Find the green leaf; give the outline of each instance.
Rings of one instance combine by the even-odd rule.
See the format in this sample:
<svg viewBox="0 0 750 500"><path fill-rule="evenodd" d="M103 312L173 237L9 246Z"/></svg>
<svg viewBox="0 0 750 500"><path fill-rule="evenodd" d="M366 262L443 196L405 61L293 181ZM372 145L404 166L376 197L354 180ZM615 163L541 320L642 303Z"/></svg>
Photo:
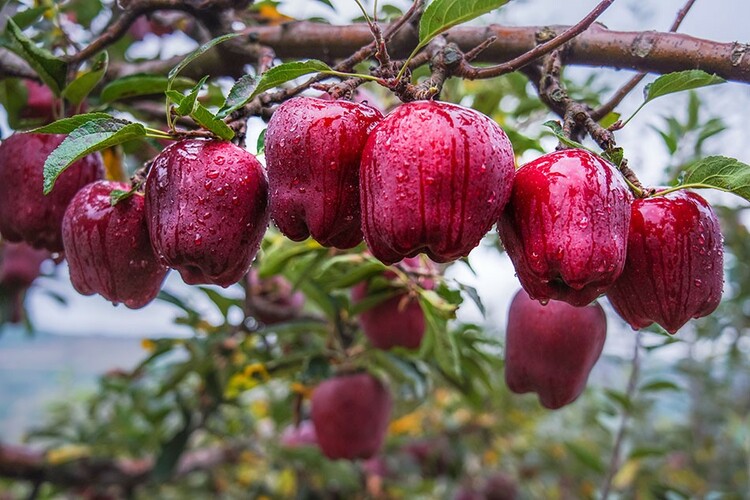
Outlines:
<svg viewBox="0 0 750 500"><path fill-rule="evenodd" d="M198 94L208 78L208 76L204 76L190 91L188 94L183 96L175 111L178 115L183 116L191 115L195 110Z"/></svg>
<svg viewBox="0 0 750 500"><path fill-rule="evenodd" d="M77 115L59 120L47 125L30 131L32 133L57 134L68 134L86 123L96 120L107 119L112 119L111 115L104 113L95 112L97 113L92 113Z"/></svg>
<svg viewBox="0 0 750 500"><path fill-rule="evenodd" d="M554 135L557 137L559 141L569 147L581 149L590 150L580 143L577 142L570 139L564 135L562 125L558 121L554 120L550 120L542 124L547 127L550 128Z"/></svg>
<svg viewBox="0 0 750 500"><path fill-rule="evenodd" d="M110 196L110 205L115 206L122 201L126 200L136 194L138 190L137 186L133 186L130 190L124 191L126 190L115 189L111 191Z"/></svg>
<svg viewBox="0 0 750 500"><path fill-rule="evenodd" d="M627 394L623 392L610 389L605 389L605 394L609 399L621 406L624 411L631 411L633 404L631 400Z"/></svg>
<svg viewBox="0 0 750 500"><path fill-rule="evenodd" d="M564 443L565 446L570 453L580 462L595 472L602 474L605 472L605 466L600 457L586 448L570 441Z"/></svg>
<svg viewBox="0 0 750 500"><path fill-rule="evenodd" d="M162 94L169 88L180 91L190 88L194 85L194 81L187 78L176 78L171 81L171 87L169 87L169 79L164 76L148 74L135 74L120 78L109 83L102 89L100 99L103 103L107 103L131 97L147 95L151 95Z"/></svg>
<svg viewBox="0 0 750 500"><path fill-rule="evenodd" d="M169 82L173 81L182 70L190 63L215 46L240 35L239 33L230 33L213 39L210 41L204 44L189 54L176 66L169 72L168 76Z"/></svg>
<svg viewBox="0 0 750 500"><path fill-rule="evenodd" d="M264 128L260 133L256 144L256 149L257 153L255 154L259 155L264 154L265 150L265 140L266 130L268 130Z"/></svg>
<svg viewBox="0 0 750 500"><path fill-rule="evenodd" d="M684 70L686 71L675 72L663 75L645 87L644 91L645 103L649 102L659 97L673 93L689 90L712 85L721 84L727 82L722 78L705 72L701 70Z"/></svg>
<svg viewBox="0 0 750 500"><path fill-rule="evenodd" d="M224 122L218 118L210 111L205 107L197 102L195 108L191 116L196 122L204 128L212 132L223 140L230 140L235 137L235 132Z"/></svg>
<svg viewBox="0 0 750 500"><path fill-rule="evenodd" d="M669 390L674 391L679 391L681 390L680 386L673 382L666 380L657 380L645 384L641 386L639 390L642 392L652 392Z"/></svg>
<svg viewBox="0 0 750 500"><path fill-rule="evenodd" d="M146 131L142 124L111 118L90 121L73 130L68 136L48 157L44 165L44 194L48 194L52 189L57 178L70 164L87 155L130 140L146 136Z"/></svg>
<svg viewBox="0 0 750 500"><path fill-rule="evenodd" d="M162 445L159 455L152 470L151 475L152 479L158 483L168 480L171 476L179 461L179 460L187 446L190 437L193 431L193 427L190 421L190 416L186 409L184 411L186 421L182 429L175 434L172 438Z"/></svg>
<svg viewBox="0 0 750 500"><path fill-rule="evenodd" d="M26 61L36 71L39 76L50 88L56 95L60 94L65 85L68 67L67 63L56 57L48 50L38 47L28 38L23 33L17 24L9 18L6 29L6 33L10 35L7 44L9 49L16 53Z"/></svg>
<svg viewBox="0 0 750 500"><path fill-rule="evenodd" d="M622 114L615 112L610 112L598 121L598 124L604 128L608 128L619 120Z"/></svg>
<svg viewBox="0 0 750 500"><path fill-rule="evenodd" d="M210 131L219 137L225 140L230 140L234 137L235 133L227 124L217 117L205 107L193 99L195 95L185 96L179 92L172 90L167 90L165 93L169 99L177 104L177 114L184 112L188 106L184 104L186 101L188 105L192 102L193 106L189 114L191 118L202 127Z"/></svg>
<svg viewBox="0 0 750 500"><path fill-rule="evenodd" d="M506 4L509 0L433 0L426 8L420 20L419 33L419 47L423 47L439 34L455 26L469 21L498 8Z"/></svg>
<svg viewBox="0 0 750 500"><path fill-rule="evenodd" d="M228 318L229 312L232 306L242 307L242 300L225 296L213 289L200 286L199 288L215 305L225 319L226 320Z"/></svg>
<svg viewBox="0 0 750 500"><path fill-rule="evenodd" d="M698 161L689 167L683 183L683 187L713 188L732 193L750 202L750 166L735 159L721 156L711 156Z"/></svg>
<svg viewBox="0 0 750 500"><path fill-rule="evenodd" d="M44 6L28 9L24 10L12 16L12 19L19 28L24 29L32 25L47 11L48 7Z"/></svg>
<svg viewBox="0 0 750 500"><path fill-rule="evenodd" d="M601 156L603 157L613 164L618 168L621 166L624 156L624 149L620 147L616 147L604 152Z"/></svg>
<svg viewBox="0 0 750 500"><path fill-rule="evenodd" d="M262 74L255 89L251 94L248 100L250 100L261 93L304 75L326 71L332 71L331 67L321 61L312 59L305 61L298 61L286 63L271 68Z"/></svg>
<svg viewBox="0 0 750 500"><path fill-rule="evenodd" d="M90 70L80 75L63 90L62 96L75 105L80 104L100 82L107 70L109 61L107 51L101 53L93 62Z"/></svg>
<svg viewBox="0 0 750 500"><path fill-rule="evenodd" d="M250 75L243 75L234 85L230 91L223 105L217 113L216 116L219 118L224 118L236 110L240 109L249 101L255 87L256 79Z"/></svg>

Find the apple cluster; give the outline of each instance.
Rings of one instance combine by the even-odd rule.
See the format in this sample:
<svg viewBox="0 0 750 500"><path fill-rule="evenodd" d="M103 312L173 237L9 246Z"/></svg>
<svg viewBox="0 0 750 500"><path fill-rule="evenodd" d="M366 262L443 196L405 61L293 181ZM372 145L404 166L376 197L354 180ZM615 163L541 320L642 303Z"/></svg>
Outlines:
<svg viewBox="0 0 750 500"><path fill-rule="evenodd" d="M516 170L512 146L503 130L485 114L457 105L433 100L404 103L386 116L366 103L297 97L280 104L267 126L265 168L247 151L225 140L184 139L165 148L151 164L144 191L113 202L112 192L128 192L130 185L103 180L102 158L95 154L82 158L61 174L50 196L42 195L42 164L63 136L16 133L0 145L0 231L4 239L66 254L74 287L83 294L99 293L111 301L138 309L155 298L169 268L177 270L187 284L213 284L226 287L247 276L270 220L291 240L314 239L325 246L349 250L364 241L375 259L430 274L435 265L466 257L495 224L524 290L513 300L508 328L506 381L515 392L537 391L546 407L557 408L577 398L603 346L607 320L595 299L605 293L617 312L635 329L656 322L673 334L691 318L710 314L720 302L723 282L722 240L716 215L699 195L683 191L635 199L621 174L603 158L581 149L567 149L542 156ZM321 444L329 433L345 433L353 419L335 420L336 411L320 410L320 402L336 397L374 421L360 448L348 445L344 454L334 444L321 446L330 457L368 456L379 446L390 406L388 391L371 375L353 374L321 384L313 398L313 421ZM425 319L415 295L393 283L391 297L359 315L363 331L376 348L418 348L425 330ZM351 293L354 304L378 292L372 282L357 285ZM298 311L301 304L275 304ZM394 273L385 273L386 282L396 282ZM251 273L247 286L260 286ZM356 428L347 439L357 442ZM271 313L266 322L278 321Z"/></svg>

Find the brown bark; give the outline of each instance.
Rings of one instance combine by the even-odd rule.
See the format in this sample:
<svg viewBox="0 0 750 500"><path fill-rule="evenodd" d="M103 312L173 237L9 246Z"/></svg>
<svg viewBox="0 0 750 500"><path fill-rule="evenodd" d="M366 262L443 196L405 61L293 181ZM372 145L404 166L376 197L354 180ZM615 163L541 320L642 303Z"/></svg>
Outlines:
<svg viewBox="0 0 750 500"><path fill-rule="evenodd" d="M693 37L685 34L654 32L626 32L609 30L599 24L595 24L566 45L565 64L596 66L661 73L691 69L701 69L730 80L750 83L750 44L717 42ZM366 24L334 26L303 21L276 26L248 28L245 32L250 39L271 47L280 58L316 58L328 61L343 58L372 41L372 36ZM500 63L520 55L536 47L537 34L553 35L563 32L568 26L542 26L513 27L493 25L484 28L470 27L456 27L448 32L447 40L457 44L462 51L468 51L493 35L498 39L478 56L477 62ZM417 42L415 29L404 28L395 36L388 47L393 58L405 58ZM232 66L254 62L233 60Z"/></svg>

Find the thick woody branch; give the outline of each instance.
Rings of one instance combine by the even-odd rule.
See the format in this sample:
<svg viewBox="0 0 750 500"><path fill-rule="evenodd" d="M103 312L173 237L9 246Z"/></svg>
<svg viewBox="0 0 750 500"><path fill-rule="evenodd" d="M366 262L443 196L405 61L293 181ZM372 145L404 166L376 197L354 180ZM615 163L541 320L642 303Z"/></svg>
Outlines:
<svg viewBox="0 0 750 500"><path fill-rule="evenodd" d="M626 32L609 30L599 24L595 24L565 45L565 64L596 66L660 73L665 73L689 69L701 69L730 80L750 83L750 44L717 42L698 38L683 34L654 32ZM372 35L367 24L334 26L302 21L279 26L253 27L245 31L258 43L272 47L280 58L317 58L332 60L344 58L372 41ZM462 51L466 52L481 44L489 37L496 36L497 41L481 53L477 60L486 63L498 63L510 60L534 49L537 44L537 34L543 32L556 35L565 31L568 26L547 26L513 27L494 25L483 28L458 26L447 33L446 40L456 44ZM389 46L390 56L396 58L405 58L417 42L416 31L407 26L393 37ZM231 61L232 64L243 64L250 61Z"/></svg>

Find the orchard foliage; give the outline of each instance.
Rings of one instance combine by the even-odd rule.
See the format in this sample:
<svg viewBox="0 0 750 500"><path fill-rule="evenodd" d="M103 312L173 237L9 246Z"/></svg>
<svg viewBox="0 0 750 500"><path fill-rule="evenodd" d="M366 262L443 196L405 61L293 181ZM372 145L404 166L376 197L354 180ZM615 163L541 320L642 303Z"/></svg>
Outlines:
<svg viewBox="0 0 750 500"><path fill-rule="evenodd" d="M617 145L618 131L635 125L617 109L628 88L611 98L597 74L583 81L566 79L562 69L576 58L567 50L613 2L592 3L592 12L569 29L532 31L536 42L514 58L482 59L495 46L515 42L489 37L467 48L461 38L474 20L506 6L507 0L439 0L358 5L363 15L325 46L312 42L293 57L284 30L305 25L312 39L334 29L322 19L295 20L280 13L290 2L239 0L10 2L0 2L7 22L0 38L0 99L13 133L0 147L0 322L23 322L34 332L23 301L30 286L52 295L48 280L67 279L44 260L66 261L74 289L148 312L152 299L170 304L189 336L143 339L144 359L130 371L114 369L101 377L95 394L54 405L43 427L29 429L28 438L45 452L0 443L0 486L16 496L80 495L85 498L219 496L243 498L552 498L740 496L748 484L748 322L750 239L738 203L750 202L750 165L712 152L727 126L696 89L742 79L742 73L713 71L710 56L686 51L681 70L650 77L639 112L657 98L688 102L656 128L670 162L658 187L642 185L631 145ZM492 319L491 301L456 276L483 277L488 263L510 260L518 274L500 285L522 286L510 308L506 337ZM192 40L194 50L175 58L138 59L134 53L145 44L162 48L176 43L177 31ZM601 355L606 336L633 344L632 356ZM330 57L363 27L370 39L345 57ZM182 283L164 285L167 268L179 272ZM333 13L337 6L326 0L305 0ZM196 303L196 296L216 310L209 316ZM277 39L262 38L282 24ZM672 30L691 9L689 1ZM592 368L603 376L589 382Z"/></svg>

